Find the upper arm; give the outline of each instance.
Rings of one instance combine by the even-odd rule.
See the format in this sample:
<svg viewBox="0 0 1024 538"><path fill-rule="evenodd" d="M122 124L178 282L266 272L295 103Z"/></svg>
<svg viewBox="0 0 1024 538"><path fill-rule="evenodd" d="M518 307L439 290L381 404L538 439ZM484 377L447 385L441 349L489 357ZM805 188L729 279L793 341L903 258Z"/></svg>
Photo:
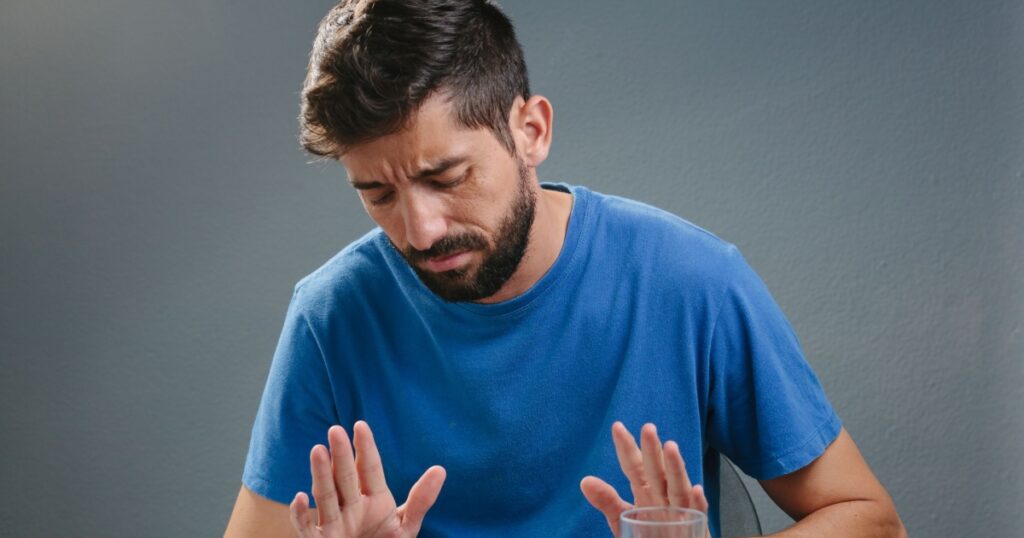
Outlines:
<svg viewBox="0 0 1024 538"><path fill-rule="evenodd" d="M891 498L872 472L848 433L843 428L837 437L819 457L803 468L788 474L760 482L765 491L779 507L796 520L800 520L815 511L841 502L852 501L867 501L876 503L895 514L895 509Z"/></svg>
<svg viewBox="0 0 1024 538"><path fill-rule="evenodd" d="M271 537L275 538L297 536L291 524L288 505L269 500L255 493L243 485L241 488L224 535L226 538L243 537Z"/></svg>

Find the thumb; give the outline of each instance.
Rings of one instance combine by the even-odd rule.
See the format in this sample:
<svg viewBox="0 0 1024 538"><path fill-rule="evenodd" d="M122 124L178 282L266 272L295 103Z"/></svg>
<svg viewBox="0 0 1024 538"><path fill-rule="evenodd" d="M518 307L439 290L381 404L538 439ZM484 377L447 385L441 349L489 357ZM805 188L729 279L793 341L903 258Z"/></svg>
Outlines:
<svg viewBox="0 0 1024 538"><path fill-rule="evenodd" d="M426 512L432 507L438 496L446 478L446 472L443 467L435 465L427 470L413 486L410 491L406 503L398 509L402 516L402 527L410 532L414 536L418 533Z"/></svg>
<svg viewBox="0 0 1024 538"><path fill-rule="evenodd" d="M634 507L622 499L613 487L597 477L587 476L581 481L580 486L583 494L587 501L604 515L614 536L618 537L620 533L619 519L622 512Z"/></svg>

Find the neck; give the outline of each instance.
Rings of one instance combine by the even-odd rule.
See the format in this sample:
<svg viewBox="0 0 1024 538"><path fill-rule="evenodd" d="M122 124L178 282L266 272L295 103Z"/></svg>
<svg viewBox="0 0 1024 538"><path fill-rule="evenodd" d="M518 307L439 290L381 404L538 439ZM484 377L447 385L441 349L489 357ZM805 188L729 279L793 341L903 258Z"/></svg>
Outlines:
<svg viewBox="0 0 1024 538"><path fill-rule="evenodd" d="M497 303L512 299L524 293L545 275L557 259L563 245L573 202L572 195L568 193L541 188L534 175L531 185L535 192L537 201L534 212L534 221L531 229L527 248L517 270L497 293L477 302L485 304Z"/></svg>

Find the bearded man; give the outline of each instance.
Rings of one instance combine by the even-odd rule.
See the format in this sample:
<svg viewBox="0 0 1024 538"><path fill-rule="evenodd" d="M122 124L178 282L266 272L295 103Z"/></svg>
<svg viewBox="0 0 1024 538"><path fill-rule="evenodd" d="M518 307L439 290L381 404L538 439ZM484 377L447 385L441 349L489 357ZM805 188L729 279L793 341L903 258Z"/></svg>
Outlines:
<svg viewBox="0 0 1024 538"><path fill-rule="evenodd" d="M296 285L257 416L240 493L226 533L231 536L587 536L618 534L619 513L635 505L671 505L708 511L713 535L717 530L718 455L723 454L760 482L769 495L798 522L779 536L899 536L905 534L892 502L847 435L800 350L796 337L765 287L734 246L678 217L641 203L595 192L578 185L538 182L537 167L547 158L552 138L553 105L544 97L531 94L521 48L507 17L485 0L345 0L329 12L318 29L302 94L301 143L309 153L339 161L376 227ZM639 447L625 425L641 430ZM633 504L619 496L631 489Z"/></svg>

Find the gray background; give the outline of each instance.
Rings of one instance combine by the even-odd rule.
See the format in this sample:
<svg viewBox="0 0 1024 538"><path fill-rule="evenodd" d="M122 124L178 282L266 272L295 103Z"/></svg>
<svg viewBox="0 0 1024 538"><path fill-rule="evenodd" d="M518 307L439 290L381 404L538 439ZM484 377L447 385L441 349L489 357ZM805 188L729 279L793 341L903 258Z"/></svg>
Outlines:
<svg viewBox="0 0 1024 538"><path fill-rule="evenodd" d="M534 90L552 99L556 112L554 148L541 179L575 182L660 205L737 244L768 284L802 339L807 354L847 427L893 497L913 536L1017 536L1024 495L1022 384L1024 374L1024 5L1009 1L818 2L505 1L526 49ZM295 141L298 92L315 25L330 2L94 0L5 0L0 6L0 487L0 528L4 536L207 536L222 533L236 494L253 419L292 284L371 226L337 165L308 163ZM765 510L770 530L787 524L784 514Z"/></svg>

